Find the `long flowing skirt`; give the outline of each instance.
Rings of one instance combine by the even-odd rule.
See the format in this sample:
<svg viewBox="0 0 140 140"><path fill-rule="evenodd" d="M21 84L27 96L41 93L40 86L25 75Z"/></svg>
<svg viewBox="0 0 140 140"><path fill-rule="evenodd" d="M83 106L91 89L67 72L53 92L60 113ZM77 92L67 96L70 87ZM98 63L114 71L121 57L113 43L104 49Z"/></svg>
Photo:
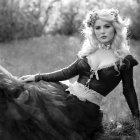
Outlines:
<svg viewBox="0 0 140 140"><path fill-rule="evenodd" d="M102 131L102 119L103 115L98 106L90 102L86 101L81 101L75 96L70 94L65 90L69 87L59 82L55 83L56 82L47 82L41 81L37 83L30 83L22 85L22 84L9 79L6 85L4 80L0 80L0 140L95 140L95 134Z"/></svg>

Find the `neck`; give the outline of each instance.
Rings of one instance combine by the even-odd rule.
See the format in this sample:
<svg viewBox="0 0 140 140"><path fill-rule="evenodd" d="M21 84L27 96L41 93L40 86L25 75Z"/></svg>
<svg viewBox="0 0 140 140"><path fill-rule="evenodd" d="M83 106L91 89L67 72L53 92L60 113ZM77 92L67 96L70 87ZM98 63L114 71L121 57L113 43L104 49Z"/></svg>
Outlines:
<svg viewBox="0 0 140 140"><path fill-rule="evenodd" d="M102 44L101 43L100 48L107 50L111 49L111 44Z"/></svg>

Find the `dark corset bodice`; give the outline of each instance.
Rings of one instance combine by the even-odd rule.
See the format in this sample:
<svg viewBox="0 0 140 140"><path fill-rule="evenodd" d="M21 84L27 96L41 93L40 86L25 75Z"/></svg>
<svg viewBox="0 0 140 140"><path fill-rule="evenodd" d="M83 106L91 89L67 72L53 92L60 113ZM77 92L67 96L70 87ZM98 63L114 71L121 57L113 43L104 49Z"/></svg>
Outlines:
<svg viewBox="0 0 140 140"><path fill-rule="evenodd" d="M114 66L110 66L110 67L103 68L97 71L99 77L99 81L94 73L93 77L89 83L89 88L94 90L103 95L104 96L105 96L116 87L119 83L121 79L120 73L119 72L115 70ZM90 79L91 71L90 73L90 68L87 67L87 72L86 70L84 74L84 72L79 75L78 82L84 84L82 85L87 85L87 81Z"/></svg>

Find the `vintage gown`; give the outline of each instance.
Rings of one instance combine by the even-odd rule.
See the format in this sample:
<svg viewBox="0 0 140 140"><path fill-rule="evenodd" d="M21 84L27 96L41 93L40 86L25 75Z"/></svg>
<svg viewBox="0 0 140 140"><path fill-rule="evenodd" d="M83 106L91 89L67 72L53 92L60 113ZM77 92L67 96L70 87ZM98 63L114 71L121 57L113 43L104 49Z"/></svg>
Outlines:
<svg viewBox="0 0 140 140"><path fill-rule="evenodd" d="M133 66L138 64L137 60L131 55L127 55L123 60L123 65L120 66L117 60L116 65L118 68L118 72L113 65L102 68L98 70L98 80L94 70L92 70L87 61L88 58L78 59L72 64L68 67L58 71L46 74L40 74L35 77L36 82L26 83L22 83L14 77L4 74L0 74L0 140L66 140L96 140L95 134L98 132L103 132L102 125L102 119L103 115L100 110L100 106L87 100L81 100L76 96L69 93L70 92L65 90L68 89L68 86L59 82L73 77L79 74L78 82L92 90L97 92L103 96L105 96L113 90L119 83L122 79L123 93L129 106L133 116L139 117L139 112L137 99L133 83Z"/></svg>

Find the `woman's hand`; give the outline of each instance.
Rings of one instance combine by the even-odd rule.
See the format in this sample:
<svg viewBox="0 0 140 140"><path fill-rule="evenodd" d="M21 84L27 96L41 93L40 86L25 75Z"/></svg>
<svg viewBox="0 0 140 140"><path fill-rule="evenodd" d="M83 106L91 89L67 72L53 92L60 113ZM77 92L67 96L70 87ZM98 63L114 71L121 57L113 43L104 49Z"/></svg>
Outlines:
<svg viewBox="0 0 140 140"><path fill-rule="evenodd" d="M21 80L23 82L31 82L35 81L35 75L26 75L19 78L19 80Z"/></svg>

